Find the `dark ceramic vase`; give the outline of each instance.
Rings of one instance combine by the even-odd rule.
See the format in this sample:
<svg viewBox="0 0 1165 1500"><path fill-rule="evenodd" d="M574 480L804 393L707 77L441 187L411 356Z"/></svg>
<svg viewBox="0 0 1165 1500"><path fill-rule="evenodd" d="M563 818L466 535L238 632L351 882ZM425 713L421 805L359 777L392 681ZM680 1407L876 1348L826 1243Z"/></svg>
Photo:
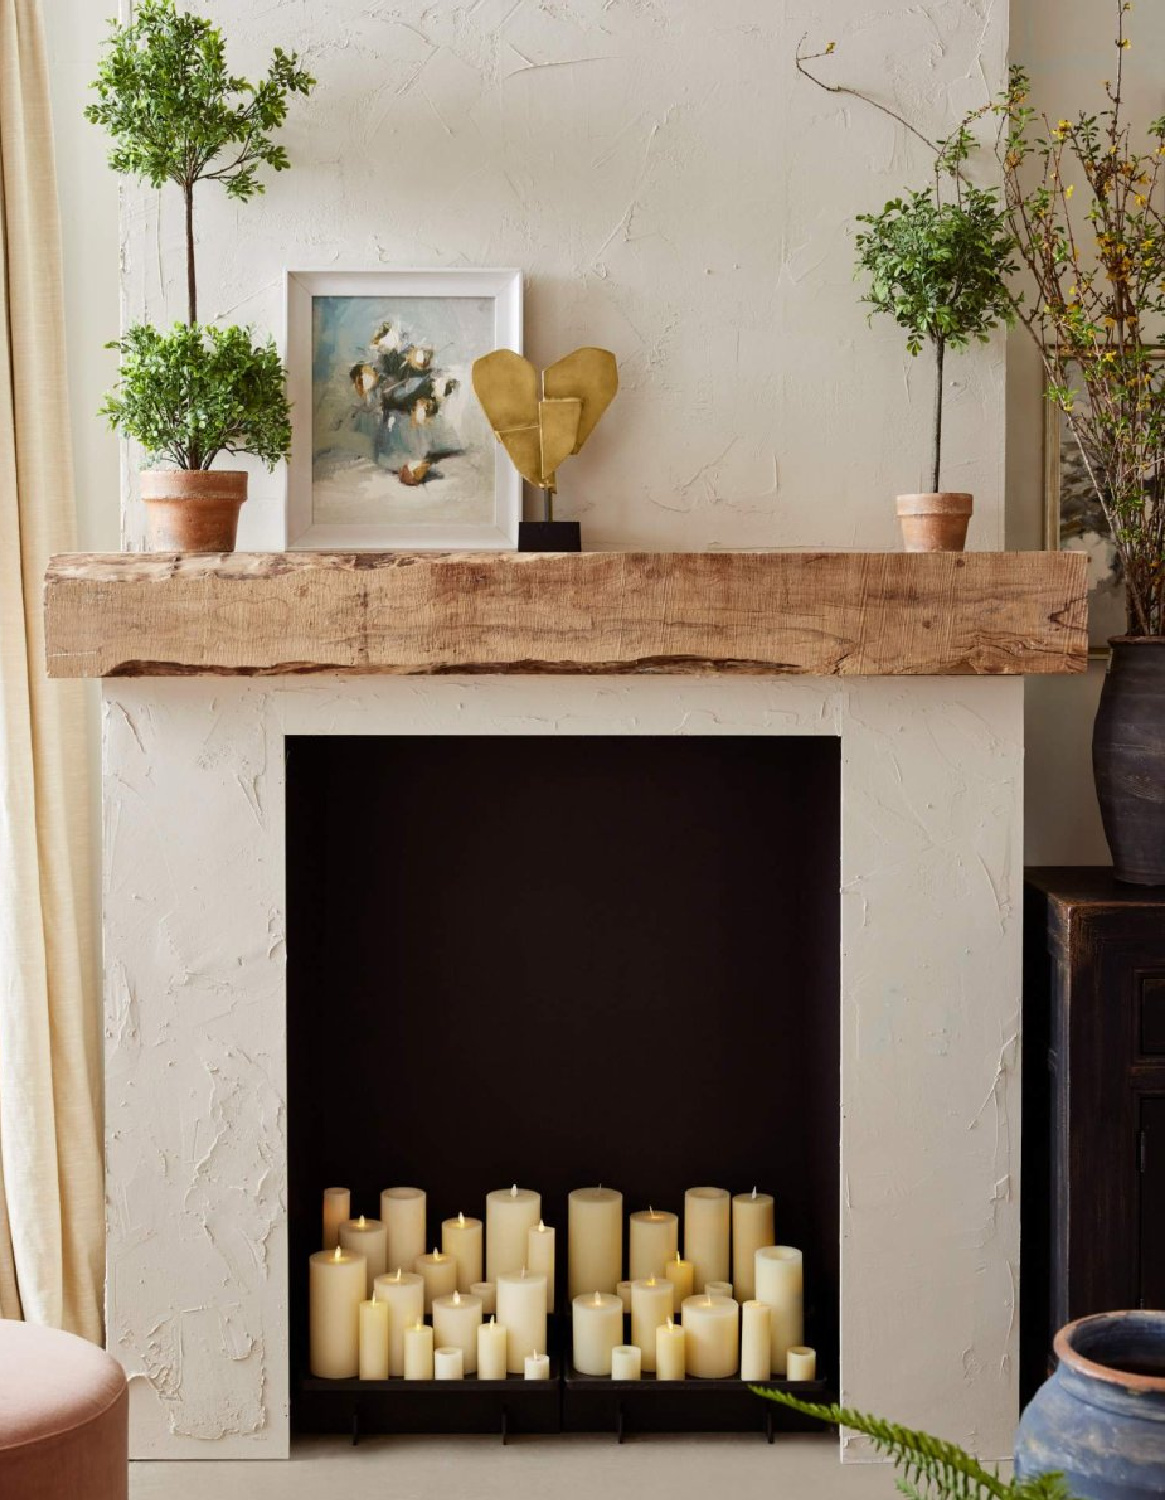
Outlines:
<svg viewBox="0 0 1165 1500"><path fill-rule="evenodd" d="M1165 1494L1165 1312L1138 1311L1097 1315L1068 1325L1055 1338L1058 1369L1040 1389L1023 1414L1016 1437L1016 1478L1027 1479L1053 1472L1062 1473L1074 1500L1145 1500Z"/></svg>
<svg viewBox="0 0 1165 1500"><path fill-rule="evenodd" d="M1165 885L1165 637L1117 637L1110 642L1112 654L1101 697L1093 735L1093 768L1106 837L1112 854L1115 878L1123 882L1141 885Z"/></svg>

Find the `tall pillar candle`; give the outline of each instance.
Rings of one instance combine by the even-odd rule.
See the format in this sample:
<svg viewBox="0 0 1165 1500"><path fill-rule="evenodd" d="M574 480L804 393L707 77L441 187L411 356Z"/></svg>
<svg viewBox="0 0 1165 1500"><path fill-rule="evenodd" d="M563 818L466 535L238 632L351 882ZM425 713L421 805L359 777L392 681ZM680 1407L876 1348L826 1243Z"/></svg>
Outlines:
<svg viewBox="0 0 1165 1500"><path fill-rule="evenodd" d="M505 1380L507 1376L507 1330L496 1322L496 1317L491 1317L490 1322L479 1325L477 1336L477 1375L479 1380Z"/></svg>
<svg viewBox="0 0 1165 1500"><path fill-rule="evenodd" d="M492 1317L496 1312L496 1290L493 1282L478 1281L472 1284L470 1288L470 1295L478 1297L482 1305L483 1317Z"/></svg>
<svg viewBox="0 0 1165 1500"><path fill-rule="evenodd" d="M388 1271L402 1270L409 1271L427 1248L426 1224L427 1200L425 1190L411 1187L391 1187L382 1191L380 1199L380 1218L387 1228L386 1267Z"/></svg>
<svg viewBox="0 0 1165 1500"><path fill-rule="evenodd" d="M772 1359L771 1368L774 1375L785 1376L787 1349L804 1343L803 1302L803 1259L801 1250L788 1246L767 1246L756 1250L756 1298L770 1306L772 1342L771 1351Z"/></svg>
<svg viewBox="0 0 1165 1500"><path fill-rule="evenodd" d="M741 1378L746 1381L769 1381L771 1374L771 1310L768 1305L757 1300L748 1300L741 1305Z"/></svg>
<svg viewBox="0 0 1165 1500"><path fill-rule="evenodd" d="M525 1263L526 1267L531 1274L541 1274L547 1276L548 1298L548 1311L553 1313L555 1304L555 1229L545 1225L541 1220L528 1231L527 1257Z"/></svg>
<svg viewBox="0 0 1165 1500"><path fill-rule="evenodd" d="M339 1225L350 1218L350 1190L342 1187L330 1187L324 1189L322 1209L322 1248L333 1251L339 1243Z"/></svg>
<svg viewBox="0 0 1165 1500"><path fill-rule="evenodd" d="M568 1279L571 1298L585 1292L614 1293L622 1275L622 1194L616 1190L600 1186L577 1189L570 1193L568 1203Z"/></svg>
<svg viewBox="0 0 1165 1500"><path fill-rule="evenodd" d="M432 1252L420 1256L414 1264L414 1269L421 1277L424 1284L424 1312L431 1313L434 1299L450 1295L457 1288L457 1262L435 1247Z"/></svg>
<svg viewBox="0 0 1165 1500"><path fill-rule="evenodd" d="M695 1287L700 1290L710 1281L727 1281L730 1276L730 1196L726 1190L713 1187L695 1187L685 1193L684 1236L684 1258L693 1264Z"/></svg>
<svg viewBox="0 0 1165 1500"><path fill-rule="evenodd" d="M370 1296L374 1279L388 1270L386 1251L387 1233L384 1225L378 1220L366 1219L362 1214L359 1218L344 1221L339 1227L339 1243L345 1250L364 1256L367 1263L368 1286L365 1295Z"/></svg>
<svg viewBox="0 0 1165 1500"><path fill-rule="evenodd" d="M389 1309L386 1303L367 1299L359 1305L359 1379L364 1380L385 1380L389 1378Z"/></svg>
<svg viewBox="0 0 1165 1500"><path fill-rule="evenodd" d="M643 1356L642 1370L649 1372L655 1370L656 1329L674 1316L674 1291L672 1283L666 1279L650 1278L631 1283L631 1343L640 1348Z"/></svg>
<svg viewBox="0 0 1165 1500"><path fill-rule="evenodd" d="M631 1213L629 1220L629 1277L631 1281L664 1277L666 1264L678 1254L679 1228L677 1216L673 1213L651 1209Z"/></svg>
<svg viewBox="0 0 1165 1500"><path fill-rule="evenodd" d="M373 1299L386 1303L389 1308L389 1372L392 1377L404 1376L404 1331L422 1321L424 1312L424 1282L419 1274L399 1270L376 1278L373 1284Z"/></svg>
<svg viewBox="0 0 1165 1500"><path fill-rule="evenodd" d="M670 1318L657 1329L654 1354L656 1379L660 1381L684 1380L686 1372L686 1334L682 1326Z"/></svg>
<svg viewBox="0 0 1165 1500"><path fill-rule="evenodd" d="M688 1375L697 1378L728 1378L735 1375L739 1367L739 1307L733 1298L704 1294L685 1299L682 1310L682 1323L686 1338L686 1367Z"/></svg>
<svg viewBox="0 0 1165 1500"><path fill-rule="evenodd" d="M313 1376L330 1379L353 1378L359 1374L359 1309L366 1296L367 1267L364 1257L337 1246L334 1250L314 1252L310 1258L309 1288L310 1371Z"/></svg>
<svg viewBox="0 0 1165 1500"><path fill-rule="evenodd" d="M612 1351L623 1342L623 1303L617 1295L595 1292L581 1294L572 1300L572 1343L573 1365L580 1374L596 1376L610 1376L612 1372Z"/></svg>
<svg viewBox="0 0 1165 1500"><path fill-rule="evenodd" d="M500 1275L510 1275L525 1268L528 1249L528 1232L541 1220L541 1198L539 1192L515 1186L491 1191L486 1199L486 1278L496 1284Z"/></svg>
<svg viewBox="0 0 1165 1500"><path fill-rule="evenodd" d="M434 1350L433 1331L431 1327L421 1322L404 1330L404 1379L415 1381L432 1381L434 1374Z"/></svg>
<svg viewBox="0 0 1165 1500"><path fill-rule="evenodd" d="M474 1283L481 1282L483 1275L483 1226L479 1219L466 1217L463 1213L442 1222L442 1253L452 1257L456 1264L456 1289L463 1294L470 1293Z"/></svg>
<svg viewBox="0 0 1165 1500"><path fill-rule="evenodd" d="M691 1262L683 1259L677 1250L674 1258L666 1263L663 1274L673 1285L675 1289L674 1303L677 1310L681 1308L684 1300L695 1293L695 1271Z"/></svg>
<svg viewBox="0 0 1165 1500"><path fill-rule="evenodd" d="M432 1307L432 1322L436 1345L440 1348L458 1347L463 1352L464 1374L471 1375L477 1371L477 1334L482 1318L481 1300L468 1294L463 1295L455 1290L451 1295L435 1298Z"/></svg>
<svg viewBox="0 0 1165 1500"><path fill-rule="evenodd" d="M507 1329L507 1367L510 1373L523 1374L526 1355L544 1353L547 1349L547 1287L545 1275L533 1276L523 1271L500 1276L496 1282L498 1322Z"/></svg>
<svg viewBox="0 0 1165 1500"><path fill-rule="evenodd" d="M770 1194L757 1192L755 1186L750 1194L737 1194L732 1200L732 1281L736 1298L742 1302L755 1298L755 1256L757 1249L774 1244L775 1239L774 1216L774 1201Z"/></svg>

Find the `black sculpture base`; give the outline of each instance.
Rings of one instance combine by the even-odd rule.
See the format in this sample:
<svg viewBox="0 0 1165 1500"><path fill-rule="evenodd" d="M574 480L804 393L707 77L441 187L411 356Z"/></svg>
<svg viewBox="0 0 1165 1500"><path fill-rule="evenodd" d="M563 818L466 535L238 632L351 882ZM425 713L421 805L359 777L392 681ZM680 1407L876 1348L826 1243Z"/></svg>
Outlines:
<svg viewBox="0 0 1165 1500"><path fill-rule="evenodd" d="M521 521L519 525L518 551L523 552L551 552L574 553L581 552L581 524L574 521Z"/></svg>

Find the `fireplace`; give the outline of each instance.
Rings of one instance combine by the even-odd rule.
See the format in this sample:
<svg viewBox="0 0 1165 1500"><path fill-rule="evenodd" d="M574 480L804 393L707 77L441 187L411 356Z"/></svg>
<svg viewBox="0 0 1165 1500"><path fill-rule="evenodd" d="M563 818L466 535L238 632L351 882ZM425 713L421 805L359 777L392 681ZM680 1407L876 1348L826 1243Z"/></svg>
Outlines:
<svg viewBox="0 0 1165 1500"><path fill-rule="evenodd" d="M488 1430L498 1424L500 1401L473 1401L473 1382L407 1403L296 1378L307 1366L307 1263L320 1244L320 1195L333 1182L352 1188L352 1212L377 1216L381 1188L402 1182L427 1188L430 1247L446 1217L482 1214L486 1192L517 1180L541 1191L544 1220L558 1228L557 1329L565 1326L567 1193L599 1180L623 1190L625 1209L682 1210L685 1189L701 1182L775 1194L778 1239L805 1252L808 1339L836 1389L838 1317L840 1038L840 741L834 736L293 736L286 741L288 1170L293 1430L401 1429ZM658 1427L763 1426L766 1412L752 1397L727 1403L716 1383L699 1383L708 1400L652 1401L646 1382L630 1424ZM567 1385L561 1410L564 1427L605 1426L619 1410ZM511 1391L507 1419L520 1428L524 1409Z"/></svg>

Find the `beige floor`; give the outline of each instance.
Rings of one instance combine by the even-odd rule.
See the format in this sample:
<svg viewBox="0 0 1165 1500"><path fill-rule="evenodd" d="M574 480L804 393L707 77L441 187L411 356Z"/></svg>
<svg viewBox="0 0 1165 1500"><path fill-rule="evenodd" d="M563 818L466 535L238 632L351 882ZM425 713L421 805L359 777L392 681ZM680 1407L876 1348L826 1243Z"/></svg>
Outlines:
<svg viewBox="0 0 1165 1500"><path fill-rule="evenodd" d="M515 1439L508 1447L489 1439L367 1439L354 1449L342 1439L315 1439L297 1444L289 1463L141 1462L131 1465L130 1500L330 1500L336 1496L367 1494L390 1500L868 1500L895 1500L893 1472L882 1465L839 1465L835 1440L807 1437L787 1438L769 1446L758 1437L631 1438L621 1448L606 1438Z"/></svg>

